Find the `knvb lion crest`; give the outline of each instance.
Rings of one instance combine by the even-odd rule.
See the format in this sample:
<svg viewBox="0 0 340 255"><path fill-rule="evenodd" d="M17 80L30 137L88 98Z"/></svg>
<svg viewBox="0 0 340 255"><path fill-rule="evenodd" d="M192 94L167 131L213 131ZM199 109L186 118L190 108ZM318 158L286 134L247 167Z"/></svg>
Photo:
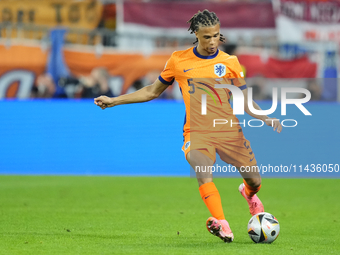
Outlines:
<svg viewBox="0 0 340 255"><path fill-rule="evenodd" d="M222 64L219 63L219 64L214 65L214 73L219 77L221 77L225 75L226 73L226 66Z"/></svg>

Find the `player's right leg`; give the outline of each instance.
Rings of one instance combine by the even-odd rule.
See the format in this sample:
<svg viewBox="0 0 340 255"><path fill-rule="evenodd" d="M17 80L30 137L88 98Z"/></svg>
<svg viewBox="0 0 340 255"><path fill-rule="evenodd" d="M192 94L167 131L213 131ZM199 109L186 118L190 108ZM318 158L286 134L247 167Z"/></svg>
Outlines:
<svg viewBox="0 0 340 255"><path fill-rule="evenodd" d="M212 234L221 238L225 242L232 242L234 238L233 234L230 228L228 223L225 219L224 213L222 208L221 199L218 190L213 182L212 173L208 171L195 171L199 186L199 191L202 199L211 213L212 217L208 218L206 224L208 231ZM201 169L208 169L208 167L213 165L213 160L205 154L210 154L206 151L200 150L192 150L187 153L186 159L194 170Z"/></svg>
<svg viewBox="0 0 340 255"><path fill-rule="evenodd" d="M241 174L243 178L243 182L239 187L239 191L241 194L246 200L248 204L251 215L254 215L261 212L264 212L264 208L262 203L261 201L256 194L260 189L261 187L261 177L259 172L258 171L254 171L249 173L242 171L239 167L238 169ZM254 169L258 169L255 164L255 166L251 166L253 170Z"/></svg>
<svg viewBox="0 0 340 255"><path fill-rule="evenodd" d="M250 213L253 215L264 211L263 205L262 203L256 194L261 188L261 178L258 167L256 165L256 161L254 153L251 148L249 141L245 139L242 134L242 137L233 140L229 139L228 140L221 138L219 140L220 142L217 148L217 151L223 161L227 163L235 166L243 177L243 183L239 187L239 191L246 200L248 204Z"/></svg>

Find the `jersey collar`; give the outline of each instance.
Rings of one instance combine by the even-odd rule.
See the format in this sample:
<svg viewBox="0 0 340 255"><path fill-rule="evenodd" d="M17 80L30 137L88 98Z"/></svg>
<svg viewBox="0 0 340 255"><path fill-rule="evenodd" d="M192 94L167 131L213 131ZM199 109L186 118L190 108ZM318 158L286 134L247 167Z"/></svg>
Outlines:
<svg viewBox="0 0 340 255"><path fill-rule="evenodd" d="M219 49L217 49L216 53L213 55L208 56L204 56L198 53L197 50L197 46L193 48L193 51L196 56L202 59L211 59L215 58L218 54L219 53Z"/></svg>

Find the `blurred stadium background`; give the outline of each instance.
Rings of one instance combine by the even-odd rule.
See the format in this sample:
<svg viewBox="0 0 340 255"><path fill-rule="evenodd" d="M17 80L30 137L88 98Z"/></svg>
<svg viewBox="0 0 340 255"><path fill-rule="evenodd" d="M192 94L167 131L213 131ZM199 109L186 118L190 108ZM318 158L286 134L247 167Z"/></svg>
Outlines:
<svg viewBox="0 0 340 255"><path fill-rule="evenodd" d="M313 102L308 103L313 116L309 119L295 109L290 112L286 119L300 119L298 128L284 130L281 139L266 130L245 130L257 154L258 161L279 165L283 163L337 163L334 141L338 141L340 88L338 80L340 31L340 3L336 1L314 0L250 0L238 1L218 0L204 1L72 0L1 0L0 5L0 141L0 174L50 174L189 175L181 148L184 107L177 84L168 88L160 99L145 104L129 105L103 111L93 105L93 98L102 94L113 96L132 92L153 82L158 76L173 51L191 47L195 37L189 33L186 22L199 10L208 9L215 12L221 21L221 31L227 42L219 47L223 50L237 56L245 72L247 84L253 88L255 100L268 109L273 87L304 87L311 92ZM268 141L275 141L281 149L268 151ZM299 151L292 152L292 139ZM311 162L311 155L320 162Z"/></svg>

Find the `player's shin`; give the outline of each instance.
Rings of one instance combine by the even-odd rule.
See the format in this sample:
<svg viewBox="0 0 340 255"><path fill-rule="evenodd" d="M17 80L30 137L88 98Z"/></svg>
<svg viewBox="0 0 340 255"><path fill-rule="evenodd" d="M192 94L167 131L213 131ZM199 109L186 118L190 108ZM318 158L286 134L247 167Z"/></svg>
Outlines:
<svg viewBox="0 0 340 255"><path fill-rule="evenodd" d="M255 195L261 188L262 184L261 186L261 180L254 182L252 182L247 179L243 179L243 182L245 186L245 192L247 196L251 197Z"/></svg>
<svg viewBox="0 0 340 255"><path fill-rule="evenodd" d="M218 220L225 219L224 213L222 207L220 195L214 183L213 182L209 182L204 184L199 187L199 191L202 198L202 199L209 210L212 216Z"/></svg>

